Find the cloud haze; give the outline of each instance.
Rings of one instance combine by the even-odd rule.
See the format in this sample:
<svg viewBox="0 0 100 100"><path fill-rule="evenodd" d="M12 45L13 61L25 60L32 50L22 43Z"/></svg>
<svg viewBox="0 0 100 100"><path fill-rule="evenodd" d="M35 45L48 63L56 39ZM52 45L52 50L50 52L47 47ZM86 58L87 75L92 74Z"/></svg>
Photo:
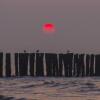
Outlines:
<svg viewBox="0 0 100 100"><path fill-rule="evenodd" d="M0 49L3 50L7 51L7 50L12 52L15 51L22 51L25 49L29 51L36 51L36 49L40 49L40 51L51 52L66 52L67 50L68 49L72 51L79 52L88 52L99 53L100 47L100 0L0 0ZM56 28L56 30L54 34L53 35L49 35L45 34L42 30L42 25L47 22L50 22L55 24Z"/></svg>

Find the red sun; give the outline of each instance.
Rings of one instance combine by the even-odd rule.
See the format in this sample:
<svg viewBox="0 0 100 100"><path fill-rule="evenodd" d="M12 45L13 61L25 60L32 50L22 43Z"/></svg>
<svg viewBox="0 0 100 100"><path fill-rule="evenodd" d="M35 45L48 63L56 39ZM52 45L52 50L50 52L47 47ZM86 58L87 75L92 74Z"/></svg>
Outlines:
<svg viewBox="0 0 100 100"><path fill-rule="evenodd" d="M43 25L43 31L46 32L54 32L55 30L55 28L54 24L50 23L47 23Z"/></svg>

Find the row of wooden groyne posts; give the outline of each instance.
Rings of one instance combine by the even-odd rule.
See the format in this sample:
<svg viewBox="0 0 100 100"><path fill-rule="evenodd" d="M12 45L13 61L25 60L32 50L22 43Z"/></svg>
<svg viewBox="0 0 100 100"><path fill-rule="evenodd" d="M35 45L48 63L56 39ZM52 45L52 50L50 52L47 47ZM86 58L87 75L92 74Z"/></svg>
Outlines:
<svg viewBox="0 0 100 100"><path fill-rule="evenodd" d="M14 62L15 72L15 76L37 76L44 77L42 76L53 77L63 77L61 76L68 77L76 77L93 76L100 76L100 54L95 54L97 55L91 54L80 54L68 53L64 54L58 53L60 54L52 53L40 53L38 52L34 53L30 53L24 52L22 53L14 53ZM5 76L7 77L11 77L12 76L11 73L11 53L2 54L4 53L2 52L0 52L0 77L3 77L3 67L5 67ZM5 62L3 62L3 56L5 56ZM28 68L29 70L29 75L28 72ZM5 66L4 65L3 63L5 63Z"/></svg>

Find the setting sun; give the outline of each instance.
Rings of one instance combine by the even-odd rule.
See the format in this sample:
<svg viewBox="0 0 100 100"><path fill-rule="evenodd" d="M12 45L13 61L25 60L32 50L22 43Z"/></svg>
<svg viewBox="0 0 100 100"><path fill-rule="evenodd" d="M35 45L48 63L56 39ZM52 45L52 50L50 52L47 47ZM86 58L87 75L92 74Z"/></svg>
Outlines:
<svg viewBox="0 0 100 100"><path fill-rule="evenodd" d="M43 25L43 31L46 32L50 32L50 33L55 31L55 27L54 24L50 23L47 23Z"/></svg>

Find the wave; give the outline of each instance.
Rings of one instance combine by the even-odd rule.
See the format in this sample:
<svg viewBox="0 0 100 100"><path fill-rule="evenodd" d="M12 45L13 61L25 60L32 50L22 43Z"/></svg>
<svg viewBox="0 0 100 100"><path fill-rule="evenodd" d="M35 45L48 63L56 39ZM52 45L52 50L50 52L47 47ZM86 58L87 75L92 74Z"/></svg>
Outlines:
<svg viewBox="0 0 100 100"><path fill-rule="evenodd" d="M100 100L100 78L89 78L91 77L85 78L58 78L40 77L36 78L30 77L24 77L22 78L8 78L6 79L0 78L0 90L1 94L0 96L0 100L43 100L41 99L46 100L78 100Z"/></svg>

